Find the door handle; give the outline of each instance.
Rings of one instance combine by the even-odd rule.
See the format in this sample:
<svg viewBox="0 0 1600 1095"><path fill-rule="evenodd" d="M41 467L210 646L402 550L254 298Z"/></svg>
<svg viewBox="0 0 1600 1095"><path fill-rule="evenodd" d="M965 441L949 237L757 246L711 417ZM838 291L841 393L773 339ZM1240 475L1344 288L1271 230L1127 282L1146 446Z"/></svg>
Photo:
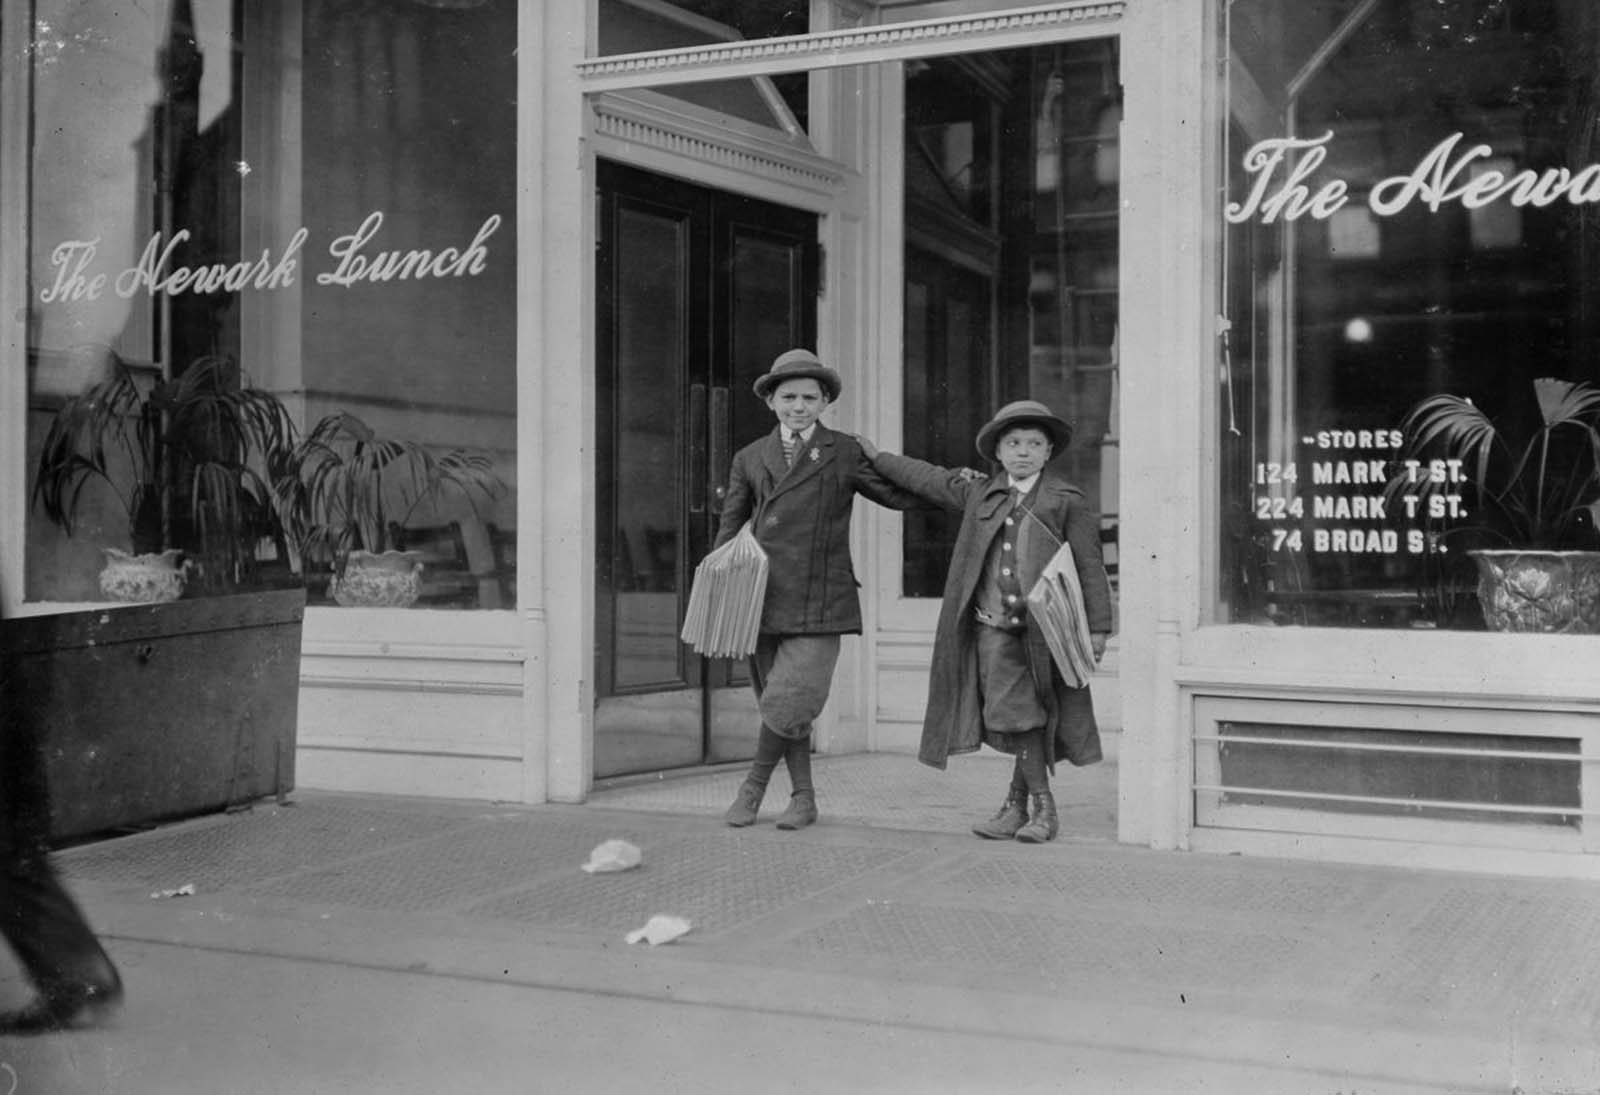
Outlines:
<svg viewBox="0 0 1600 1095"><path fill-rule="evenodd" d="M710 395L710 430L711 434L708 477L707 481L711 492L711 513L721 515L727 492L727 483L731 461L731 435L730 394L727 386L713 386Z"/></svg>
<svg viewBox="0 0 1600 1095"><path fill-rule="evenodd" d="M691 384L689 394L688 421L689 492L689 513L694 514L704 514L707 508L706 487L708 481L707 464L707 387L702 384Z"/></svg>

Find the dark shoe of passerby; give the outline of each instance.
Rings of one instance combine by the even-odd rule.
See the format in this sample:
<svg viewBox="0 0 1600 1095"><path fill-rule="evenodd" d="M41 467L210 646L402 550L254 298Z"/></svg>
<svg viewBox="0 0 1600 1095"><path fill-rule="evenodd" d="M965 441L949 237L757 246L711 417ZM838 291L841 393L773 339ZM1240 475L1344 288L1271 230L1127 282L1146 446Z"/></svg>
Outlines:
<svg viewBox="0 0 1600 1095"><path fill-rule="evenodd" d="M766 788L747 779L741 785L732 804L725 813L725 820L728 825L734 827L746 827L755 823Z"/></svg>
<svg viewBox="0 0 1600 1095"><path fill-rule="evenodd" d="M776 827L781 830L799 830L812 824L818 819L818 812L813 793L798 792L793 794L787 807L777 820Z"/></svg>
<svg viewBox="0 0 1600 1095"><path fill-rule="evenodd" d="M0 1034L31 1035L95 1026L105 1021L122 1004L123 987L116 969L108 963L94 980L73 981L52 986L38 995L30 1004L16 1010L0 1013Z"/></svg>
<svg viewBox="0 0 1600 1095"><path fill-rule="evenodd" d="M1027 792L1013 788L997 813L989 819L974 826L971 831L979 837L992 840L1012 840L1028 821Z"/></svg>
<svg viewBox="0 0 1600 1095"><path fill-rule="evenodd" d="M1016 833L1016 840L1023 843L1034 844L1048 842L1058 836L1059 827L1057 811L1052 792L1046 792L1032 795L1032 818Z"/></svg>

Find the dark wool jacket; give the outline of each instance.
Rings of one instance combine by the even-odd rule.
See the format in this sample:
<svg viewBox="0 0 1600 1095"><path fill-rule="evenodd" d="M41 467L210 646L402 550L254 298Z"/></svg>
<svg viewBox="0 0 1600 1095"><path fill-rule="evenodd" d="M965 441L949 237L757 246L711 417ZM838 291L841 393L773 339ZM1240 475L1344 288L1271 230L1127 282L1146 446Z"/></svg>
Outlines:
<svg viewBox="0 0 1600 1095"><path fill-rule="evenodd" d="M1009 480L1004 470L986 479L965 480L958 472L901 455L881 453L874 464L888 479L932 502L965 514L952 553L935 640L928 697L919 760L943 769L950 754L975 751L983 742L1008 753L1014 748L1008 735L984 733L979 679L974 604L990 547L1004 525ZM1044 525L1024 516L1016 527L1016 549L1022 589L1030 590L1063 540L1072 546L1091 632L1110 632L1112 625L1110 590L1100 547L1098 515L1086 504L1082 491L1048 467L1024 503ZM1054 665L1045 638L1030 619L1026 632L1028 655L1037 690L1049 715L1046 738L1051 744L1050 764L1061 758L1081 767L1103 759L1089 687L1070 688Z"/></svg>
<svg viewBox="0 0 1600 1095"><path fill-rule="evenodd" d="M761 625L763 634L840 634L861 632L860 604L849 549L849 524L856 493L890 508L905 509L922 504L917 494L894 486L874 469L852 436L832 431L819 423L791 469L785 463L780 428L740 450L734 457L715 548L725 544L748 521L769 559L769 574Z"/></svg>

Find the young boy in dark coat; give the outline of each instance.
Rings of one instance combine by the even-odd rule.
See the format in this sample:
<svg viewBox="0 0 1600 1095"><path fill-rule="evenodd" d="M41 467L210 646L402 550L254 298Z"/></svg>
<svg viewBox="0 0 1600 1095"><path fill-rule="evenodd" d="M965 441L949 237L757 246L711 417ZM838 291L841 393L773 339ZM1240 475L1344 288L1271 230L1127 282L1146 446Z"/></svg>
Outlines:
<svg viewBox="0 0 1600 1095"><path fill-rule="evenodd" d="M792 799L776 824L782 830L802 829L818 817L810 765L811 729L828 696L843 634L861 633L860 604L849 549L849 525L855 494L898 510L921 504L917 495L893 485L875 471L852 436L831 431L817 420L843 389L839 374L805 349L785 351L754 384L755 393L778 418L774 432L740 450L734 457L715 548L727 543L748 520L770 563L757 648L749 663L762 721L753 765L724 818L730 826L745 827L755 822L769 779L780 757L786 761L792 785Z"/></svg>
<svg viewBox="0 0 1600 1095"><path fill-rule="evenodd" d="M1096 660L1102 657L1112 624L1110 590L1100 548L1098 515L1087 505L1082 491L1046 465L1070 442L1071 427L1040 402L1025 400L1006 405L977 434L978 453L1001 468L990 477L977 479L909 457L880 452L869 441L860 440L874 466L892 481L932 502L964 514L952 556L934 646L928 702L919 757L925 763L943 769L950 754L975 751L983 742L1016 758L1010 787L999 813L972 829L980 837L1042 844L1058 835L1059 823L1049 779L1058 758L1080 767L1101 760L1102 754L1089 688L1070 687L1054 664L1045 638L1027 610L1026 596L1063 541L1072 546Z"/></svg>

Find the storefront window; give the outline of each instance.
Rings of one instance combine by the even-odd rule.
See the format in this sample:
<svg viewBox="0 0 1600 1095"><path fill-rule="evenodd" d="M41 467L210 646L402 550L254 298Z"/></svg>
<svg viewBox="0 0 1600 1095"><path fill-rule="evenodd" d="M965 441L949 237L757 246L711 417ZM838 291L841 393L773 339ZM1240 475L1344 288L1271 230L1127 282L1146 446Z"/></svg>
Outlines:
<svg viewBox="0 0 1600 1095"><path fill-rule="evenodd" d="M1569 603L1600 582L1582 556L1564 555L1509 574L1509 590L1479 576L1505 570L1481 549L1600 549L1595 529L1597 412L1586 385L1600 379L1599 201L1600 8L1551 0L1236 0L1223 7L1226 195L1222 205L1220 390L1221 620L1280 625L1595 631L1593 608L1565 621L1538 594L1556 588Z"/></svg>
<svg viewBox="0 0 1600 1095"><path fill-rule="evenodd" d="M1101 512L1108 562L1115 567L1117 445L1118 221L1120 93L1117 41L1104 39L1037 48L914 62L906 66L905 164L906 221L903 438L906 453L948 466L974 466L980 459L972 447L978 429L1005 401L1039 399L1074 424L1074 439L1055 462ZM911 510L905 515L903 593L913 597L938 597L941 590L960 515Z"/></svg>
<svg viewBox="0 0 1600 1095"><path fill-rule="evenodd" d="M99 601L131 592L101 576L105 552L167 553L183 563L185 597L274 583L305 582L312 602L351 603L357 582L340 583L351 551L408 550L398 591L381 603L437 607L512 607L515 533L515 4L511 1L292 0L268 5L182 0L132 5L103 0L41 0L35 5L29 287L29 456L32 499L27 526L26 596L33 601Z"/></svg>

